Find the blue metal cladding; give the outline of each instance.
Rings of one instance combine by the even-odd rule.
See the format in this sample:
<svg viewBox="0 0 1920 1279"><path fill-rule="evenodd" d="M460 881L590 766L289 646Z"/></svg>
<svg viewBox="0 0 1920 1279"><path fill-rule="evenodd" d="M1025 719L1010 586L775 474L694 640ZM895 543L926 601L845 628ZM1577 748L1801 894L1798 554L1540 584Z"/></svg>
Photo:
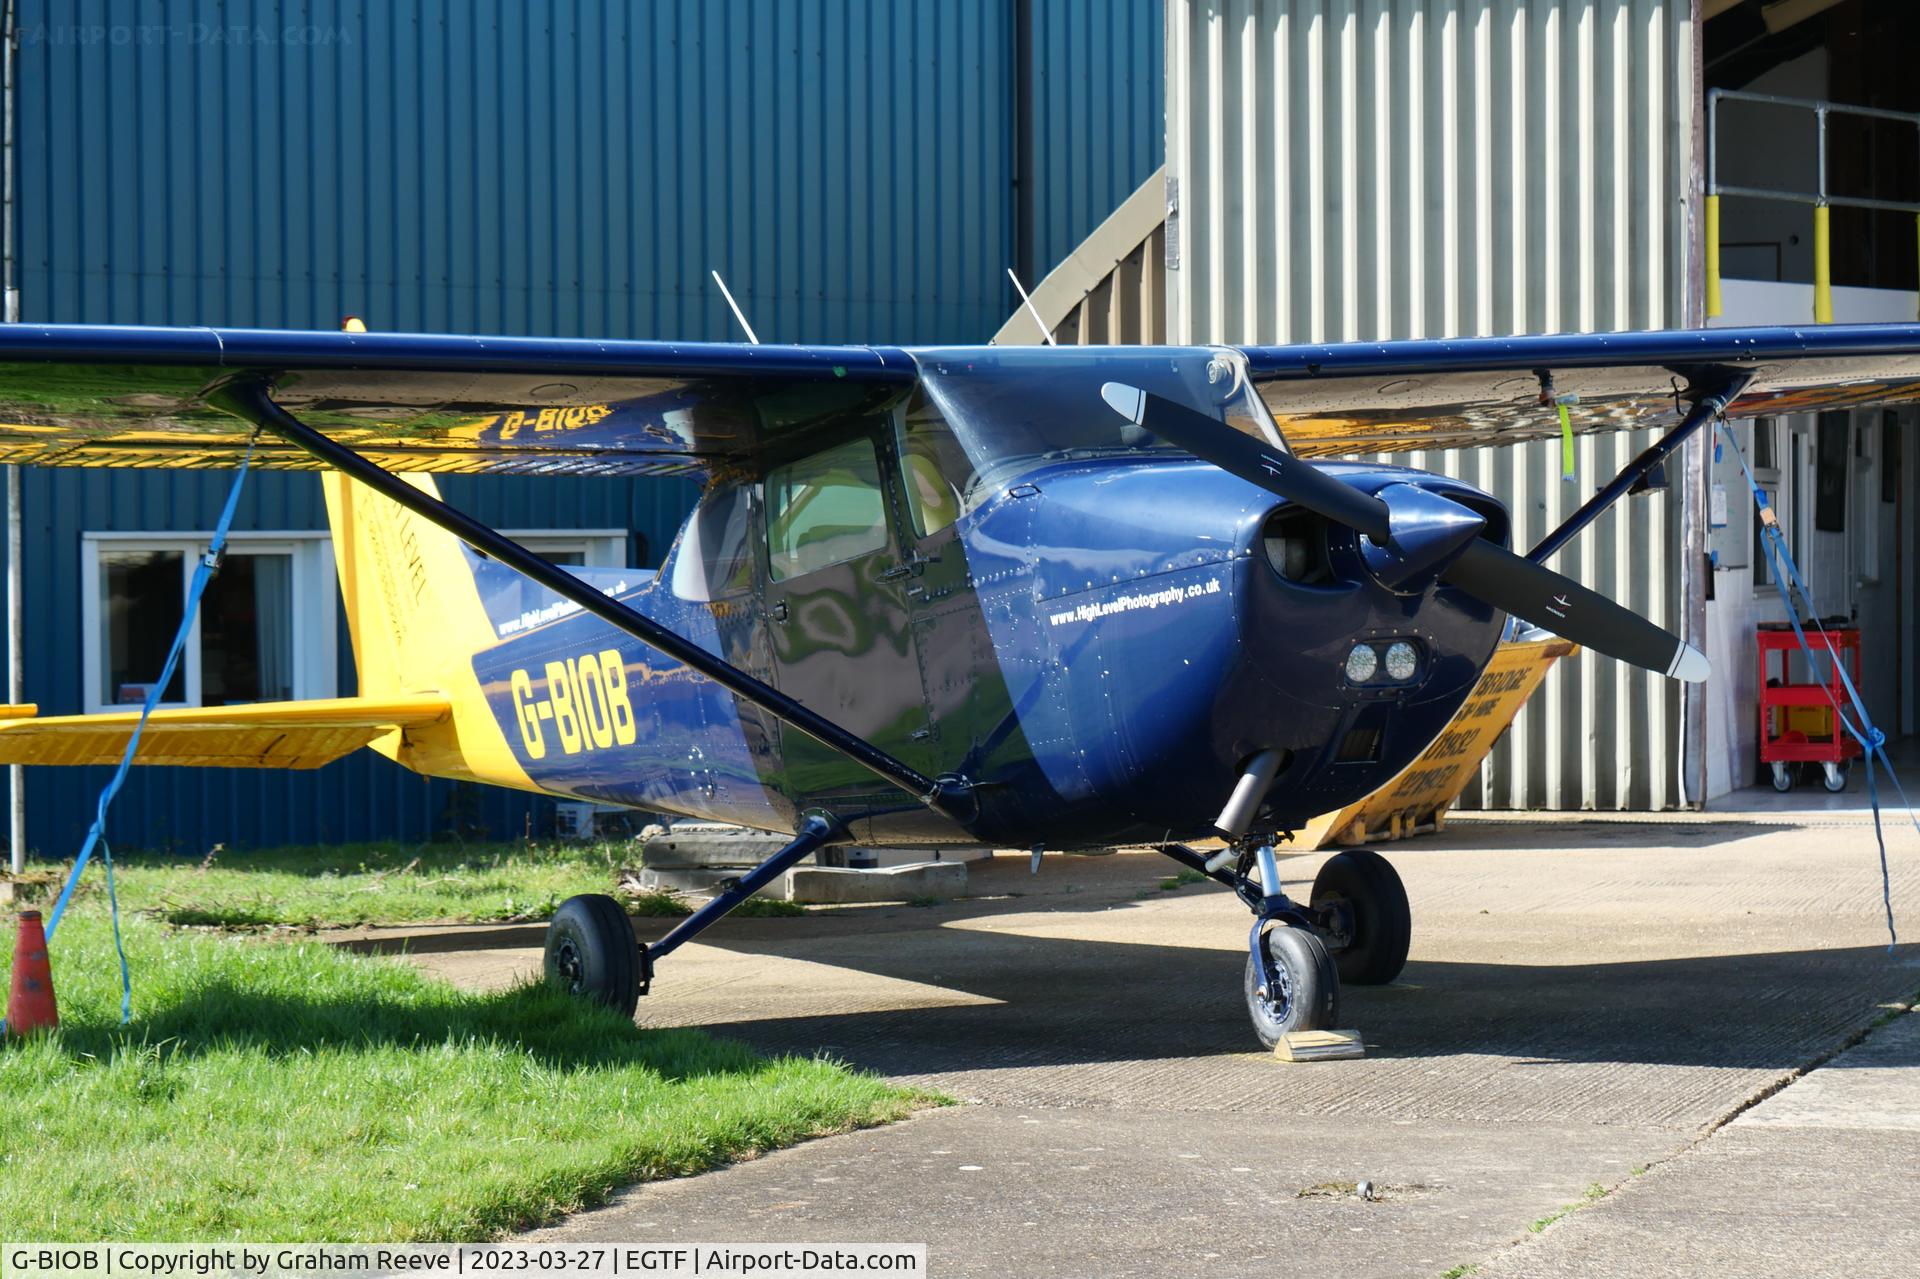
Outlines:
<svg viewBox="0 0 1920 1279"><path fill-rule="evenodd" d="M16 276L27 321L333 328L350 313L383 330L731 340L741 336L706 272L719 268L763 339L796 342L952 343L986 340L1015 306L1002 269L1015 261L1015 4L890 0L556 0L261 0L18 0ZM1037 261L1043 274L1161 163L1160 0L1031 0ZM432 836L460 814L501 838L540 828L544 800L423 780L365 752L309 774L136 769L115 810L119 843L200 851L209 845ZM28 472L25 477L27 687L48 714L81 710L78 565L82 532L194 530L209 526L229 480L225 474ZM646 564L658 563L692 498L684 481L452 479L445 492L484 519L507 528L630 527ZM30 769L30 846L50 856L70 851L87 823L105 769ZM237 529L324 528L317 482L309 475L255 475ZM353 689L350 647L341 633L342 693Z"/></svg>
<svg viewBox="0 0 1920 1279"><path fill-rule="evenodd" d="M722 270L763 340L827 342L984 340L1004 318L1010 214L1010 6L862 0L745 0L643 4L459 2L151 5L25 0L21 13L19 166L22 286L34 319L332 328L348 312L382 329L679 338L739 337L706 271Z"/></svg>
<svg viewBox="0 0 1920 1279"><path fill-rule="evenodd" d="M1033 129L1036 143L1035 258L1042 276L1067 256L1162 164L1164 156L1164 16L1162 0L1031 0L1034 82Z"/></svg>

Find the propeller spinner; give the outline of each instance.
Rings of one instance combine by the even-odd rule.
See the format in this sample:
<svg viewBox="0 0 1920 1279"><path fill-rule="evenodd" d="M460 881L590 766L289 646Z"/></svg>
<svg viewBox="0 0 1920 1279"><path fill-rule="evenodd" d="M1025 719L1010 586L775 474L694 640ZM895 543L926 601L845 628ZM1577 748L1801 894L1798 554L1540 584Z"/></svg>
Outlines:
<svg viewBox="0 0 1920 1279"><path fill-rule="evenodd" d="M1364 493L1303 460L1242 433L1198 411L1127 384L1107 382L1101 396L1116 411L1150 433L1315 514L1358 531L1369 567L1392 586L1429 572L1499 609L1619 660L1686 682L1705 681L1711 667L1702 653L1669 632L1570 579L1478 536L1483 517L1441 495L1406 484L1389 485L1377 494Z"/></svg>

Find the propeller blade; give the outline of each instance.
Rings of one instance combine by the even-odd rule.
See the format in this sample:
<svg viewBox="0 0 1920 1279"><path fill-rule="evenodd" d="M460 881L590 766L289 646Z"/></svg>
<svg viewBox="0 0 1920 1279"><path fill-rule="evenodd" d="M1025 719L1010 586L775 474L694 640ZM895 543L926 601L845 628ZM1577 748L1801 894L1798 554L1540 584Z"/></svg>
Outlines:
<svg viewBox="0 0 1920 1279"><path fill-rule="evenodd" d="M1668 677L1695 683L1706 680L1711 667L1702 653L1659 626L1559 573L1483 539L1473 542L1441 572L1444 580L1495 606L1593 650Z"/></svg>
<svg viewBox="0 0 1920 1279"><path fill-rule="evenodd" d="M1478 537L1439 570L1442 578L1485 602L1603 654L1689 683L1705 680L1710 669L1704 655L1669 632L1558 573ZM1114 410L1156 436L1308 510L1358 531L1379 547L1392 543L1394 508L1382 498L1360 492L1307 462L1244 434L1199 411L1123 383L1109 382L1102 387L1102 397Z"/></svg>

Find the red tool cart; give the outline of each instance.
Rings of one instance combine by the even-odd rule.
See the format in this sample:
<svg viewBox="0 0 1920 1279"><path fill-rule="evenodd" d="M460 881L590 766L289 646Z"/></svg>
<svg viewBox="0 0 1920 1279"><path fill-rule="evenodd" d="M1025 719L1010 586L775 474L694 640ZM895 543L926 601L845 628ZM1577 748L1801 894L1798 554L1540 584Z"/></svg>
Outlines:
<svg viewBox="0 0 1920 1279"><path fill-rule="evenodd" d="M1785 793L1793 788L1801 764L1821 764L1824 789L1836 793L1846 789L1849 762L1863 753L1859 744L1837 720L1836 708L1851 705L1836 662L1828 659L1827 645L1840 660L1848 663L1854 686L1860 685L1860 629L1850 625L1824 625L1824 632L1810 625L1806 628L1807 644L1816 656L1814 673L1828 671L1828 683L1794 684L1789 677L1791 654L1799 651L1799 641L1788 623L1763 623L1758 629L1757 642L1761 762L1771 765L1774 789ZM1779 654L1777 671L1770 671L1772 654Z"/></svg>

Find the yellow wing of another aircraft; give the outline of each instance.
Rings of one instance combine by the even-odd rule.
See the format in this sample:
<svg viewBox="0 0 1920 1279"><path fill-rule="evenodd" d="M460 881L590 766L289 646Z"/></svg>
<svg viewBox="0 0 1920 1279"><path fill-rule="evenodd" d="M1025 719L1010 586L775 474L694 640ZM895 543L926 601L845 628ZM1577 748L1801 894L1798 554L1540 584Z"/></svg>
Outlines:
<svg viewBox="0 0 1920 1279"><path fill-rule="evenodd" d="M439 724L451 714L447 700L436 695L382 698L353 698L264 703L229 707L158 709L150 716L134 760L136 764L295 769L314 769L396 731ZM0 707L0 764L119 764L139 716L139 711L39 718L31 706Z"/></svg>

